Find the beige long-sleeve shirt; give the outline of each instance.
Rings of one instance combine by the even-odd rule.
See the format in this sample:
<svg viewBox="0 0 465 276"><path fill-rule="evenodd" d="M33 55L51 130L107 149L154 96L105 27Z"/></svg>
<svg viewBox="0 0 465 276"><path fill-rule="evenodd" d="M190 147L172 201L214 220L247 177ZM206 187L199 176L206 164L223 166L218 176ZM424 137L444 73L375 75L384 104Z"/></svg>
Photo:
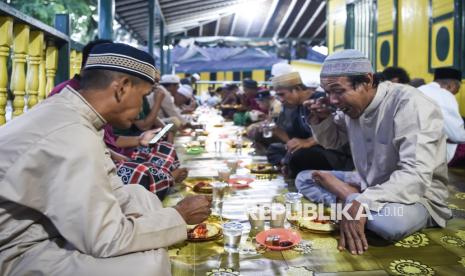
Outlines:
<svg viewBox="0 0 465 276"><path fill-rule="evenodd" d="M451 213L446 204L448 178L446 156L446 138L443 132L443 120L440 109L432 100L425 96L418 90L412 87L388 82L384 82L379 85L375 96L362 115L357 119L352 119L340 112L333 118L329 118L317 125L311 125L314 136L320 144L327 148L338 148L349 141L355 166L362 179L361 187L363 192L355 200L367 204L372 211L378 211L387 203L393 202L405 204L422 203L428 210L432 217L439 225L444 227L447 219L451 218Z"/></svg>
<svg viewBox="0 0 465 276"><path fill-rule="evenodd" d="M143 202L135 196L135 185L124 186L116 173L115 167L104 144L102 128L106 121L75 91L67 86L62 93L46 100L23 115L0 127L0 210L0 271L4 271L17 258L35 245L44 241L57 239L62 240L81 253L98 258L111 257L165 247L186 239L186 226L184 220L174 208L163 208L156 196L148 192L147 202ZM129 214L140 214L139 218Z"/></svg>

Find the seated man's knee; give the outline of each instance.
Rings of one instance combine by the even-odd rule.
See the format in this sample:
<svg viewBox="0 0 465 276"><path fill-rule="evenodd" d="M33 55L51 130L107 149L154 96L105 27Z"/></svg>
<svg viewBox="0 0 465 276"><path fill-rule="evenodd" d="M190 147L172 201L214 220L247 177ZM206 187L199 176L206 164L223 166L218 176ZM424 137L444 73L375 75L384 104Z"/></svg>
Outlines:
<svg viewBox="0 0 465 276"><path fill-rule="evenodd" d="M313 171L311 170L307 170L303 171L300 171L302 172L298 173L295 179L295 184L297 189L300 190L305 186L314 184L313 181L312 175Z"/></svg>
<svg viewBox="0 0 465 276"><path fill-rule="evenodd" d="M373 232L384 239L390 241L398 241L420 230L426 226L426 217L424 220L419 217L415 218L409 218L405 216L373 216L373 220L369 220L367 224L367 229Z"/></svg>

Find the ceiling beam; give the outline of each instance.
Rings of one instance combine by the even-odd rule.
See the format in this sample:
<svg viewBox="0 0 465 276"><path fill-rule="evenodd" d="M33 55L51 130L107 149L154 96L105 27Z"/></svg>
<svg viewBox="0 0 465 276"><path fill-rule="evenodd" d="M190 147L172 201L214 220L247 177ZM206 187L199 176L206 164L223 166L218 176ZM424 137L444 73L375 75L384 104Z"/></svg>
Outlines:
<svg viewBox="0 0 465 276"><path fill-rule="evenodd" d="M297 0L291 0L291 3L288 8L284 16L279 25L274 34L274 38L275 37L279 36L279 34L285 23L290 15L296 4Z"/></svg>
<svg viewBox="0 0 465 276"><path fill-rule="evenodd" d="M236 13L235 12L234 16L230 32L230 36L234 36L233 35L235 29L235 27L237 23L238 14Z"/></svg>
<svg viewBox="0 0 465 276"><path fill-rule="evenodd" d="M187 25L197 24L197 26L201 22L215 19L222 16L227 16L231 14L233 12L229 11L229 13L222 13L217 11L213 13L206 15L202 17L194 17L190 19L187 19L169 24L167 27L170 32L173 32Z"/></svg>
<svg viewBox="0 0 465 276"><path fill-rule="evenodd" d="M325 1L322 1L318 7L315 11L310 19L301 31L299 35L298 34L298 38L300 38L304 35L315 20L320 14L324 7L325 7L326 3Z"/></svg>
<svg viewBox="0 0 465 276"><path fill-rule="evenodd" d="M273 1L270 8L269 12L265 21L259 34L259 37L263 37L263 35L274 13L277 7L277 5L279 2L279 0L273 0Z"/></svg>
<svg viewBox="0 0 465 276"><path fill-rule="evenodd" d="M166 26L167 24L164 14L159 3L159 0L155 0L156 15L157 13L160 17L160 18L163 22L164 30L168 29L167 28Z"/></svg>
<svg viewBox="0 0 465 276"><path fill-rule="evenodd" d="M175 21L171 21L168 26L168 29L175 26L182 26L184 23L189 22L199 22L205 20L209 20L218 16L218 14L226 16L227 14L231 14L232 12L228 13L228 9L220 9L222 10L217 10L210 13L206 13L200 16L199 15L195 16L186 17L183 19Z"/></svg>
<svg viewBox="0 0 465 276"><path fill-rule="evenodd" d="M216 22L215 31L214 36L218 36L218 34L219 30L222 17L219 17Z"/></svg>
<svg viewBox="0 0 465 276"><path fill-rule="evenodd" d="M129 16L123 16L125 17L120 16L121 18L125 18L123 19L127 21L125 22L129 22L127 23L134 21L132 20L136 20L144 18L147 22L148 25L148 21L147 18L143 17L140 16L141 12L138 13L140 14L137 14Z"/></svg>
<svg viewBox="0 0 465 276"><path fill-rule="evenodd" d="M116 12L120 13L134 10L135 9L143 8L147 7L148 9L148 3L146 2L142 2L134 4L133 4L127 7L122 7L116 8Z"/></svg>
<svg viewBox="0 0 465 276"><path fill-rule="evenodd" d="M165 13L168 17L168 14L177 14L182 10L181 12L186 13L214 8L219 7L230 6L240 2L240 0L225 1L221 0L206 0L202 1L198 1L194 3L181 6L182 7L165 8Z"/></svg>
<svg viewBox="0 0 465 276"><path fill-rule="evenodd" d="M148 13L148 8L149 10L148 4L147 6L136 9L133 9L129 11L121 11L117 13L121 16L121 17L126 18L133 16L141 17L141 13L146 12ZM144 18L147 20L148 22L148 18Z"/></svg>
<svg viewBox="0 0 465 276"><path fill-rule="evenodd" d="M183 6L183 5L191 3L198 2L198 0L183 0L185 1L175 0L177 1L166 2L168 3L163 3L163 7L165 8L169 8L175 6Z"/></svg>
<svg viewBox="0 0 465 276"><path fill-rule="evenodd" d="M117 8L122 6L134 4L135 1L133 0L117 0L119 1L115 1L115 7ZM138 2L142 2L146 3L147 1L143 0L145 1L140 1Z"/></svg>
<svg viewBox="0 0 465 276"><path fill-rule="evenodd" d="M309 43L307 44L310 44L317 36L326 26L327 25L327 21L324 21L324 22L315 32L311 38Z"/></svg>
<svg viewBox="0 0 465 276"><path fill-rule="evenodd" d="M119 24L131 34L134 38L140 42L143 42L143 38L142 37L135 29L130 26L122 19L121 19L116 13L115 18Z"/></svg>
<svg viewBox="0 0 465 276"><path fill-rule="evenodd" d="M131 26L133 25L137 25L141 23L142 23L148 27L148 23L149 25L147 18L139 16L139 18L131 20L128 20L128 21Z"/></svg>
<svg viewBox="0 0 465 276"><path fill-rule="evenodd" d="M173 22L185 20L188 18L193 18L201 16L205 14L217 14L220 12L229 12L231 13L235 11L231 9L232 4L227 6L223 5L212 5L214 6L209 8L205 8L191 9L191 10L180 13L181 12L168 13L164 12L168 20L169 18L169 23L173 23ZM236 4L240 3L239 1L235 1Z"/></svg>
<svg viewBox="0 0 465 276"><path fill-rule="evenodd" d="M293 22L291 26L289 28L284 37L285 38L289 37L289 36L292 32L295 27L299 21L300 19L307 9L311 1L312 0L306 0L304 4L297 15L293 20Z"/></svg>

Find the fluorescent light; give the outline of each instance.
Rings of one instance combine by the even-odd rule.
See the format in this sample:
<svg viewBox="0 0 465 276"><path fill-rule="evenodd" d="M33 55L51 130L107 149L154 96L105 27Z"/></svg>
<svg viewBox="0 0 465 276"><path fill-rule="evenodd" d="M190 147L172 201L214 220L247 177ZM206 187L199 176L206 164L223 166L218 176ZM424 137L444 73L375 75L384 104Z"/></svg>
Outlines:
<svg viewBox="0 0 465 276"><path fill-rule="evenodd" d="M236 6L235 10L236 14L237 14L248 20L252 20L257 14L260 9L258 1L247 1L246 3L240 4Z"/></svg>

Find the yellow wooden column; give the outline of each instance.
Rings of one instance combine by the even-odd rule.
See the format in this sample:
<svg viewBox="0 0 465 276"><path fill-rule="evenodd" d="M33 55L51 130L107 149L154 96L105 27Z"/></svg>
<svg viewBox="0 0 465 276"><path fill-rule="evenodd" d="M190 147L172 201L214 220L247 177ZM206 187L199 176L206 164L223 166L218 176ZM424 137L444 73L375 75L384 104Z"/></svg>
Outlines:
<svg viewBox="0 0 465 276"><path fill-rule="evenodd" d="M28 68L27 75L26 89L28 96L28 108L31 108L38 103L39 83L39 67L41 63L41 54L43 47L44 33L40 31L31 31L30 35L29 46Z"/></svg>
<svg viewBox="0 0 465 276"><path fill-rule="evenodd" d="M39 88L38 97L39 101L41 101L45 99L46 95L46 82L45 65L46 61L45 60L45 40L43 44L42 43L41 54L41 60L39 66Z"/></svg>
<svg viewBox="0 0 465 276"><path fill-rule="evenodd" d="M14 40L13 41L13 50L14 52L12 57L13 61L11 81L10 88L14 95L13 108L13 117L16 117L22 114L24 110L25 102L24 98L25 92L26 79L25 70L26 60L28 52L29 41L30 27L25 24L14 24L13 29Z"/></svg>
<svg viewBox="0 0 465 276"><path fill-rule="evenodd" d="M6 112L7 96L8 74L7 69L8 58L13 35L12 33L13 27L13 19L10 17L6 17L2 16L0 19L0 33L3 35L0 35L0 125L6 124L6 120L5 116Z"/></svg>
<svg viewBox="0 0 465 276"><path fill-rule="evenodd" d="M81 69L82 59L82 52L76 52L75 65L75 74L79 74Z"/></svg>
<svg viewBox="0 0 465 276"><path fill-rule="evenodd" d="M76 63L76 50L71 50L69 54L69 78L71 78L73 77L75 73Z"/></svg>
<svg viewBox="0 0 465 276"><path fill-rule="evenodd" d="M45 87L46 96L49 96L48 95L54 87L54 80L57 68L58 58L58 52L57 48L54 44L53 42L49 42L47 46L46 53L46 62L45 66L46 72L46 89Z"/></svg>

